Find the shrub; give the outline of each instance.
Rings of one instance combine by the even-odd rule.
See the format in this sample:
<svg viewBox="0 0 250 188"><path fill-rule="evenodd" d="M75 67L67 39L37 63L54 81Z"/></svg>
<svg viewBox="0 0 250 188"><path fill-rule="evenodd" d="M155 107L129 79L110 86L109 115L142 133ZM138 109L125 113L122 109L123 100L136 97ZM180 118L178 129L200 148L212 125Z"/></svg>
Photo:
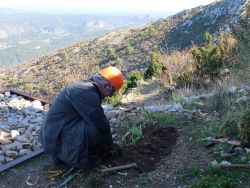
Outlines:
<svg viewBox="0 0 250 188"><path fill-rule="evenodd" d="M205 42L205 46L201 47L198 47L194 48L193 53L194 58L195 60L196 68L196 72L199 77L201 77L205 75L207 75L212 79L218 76L220 72L220 70L224 63L223 56L223 52L221 46L214 43L213 43L211 34L207 33L204 36Z"/></svg>
<svg viewBox="0 0 250 188"><path fill-rule="evenodd" d="M250 146L250 111L248 111L244 113L241 117L238 124L239 131L241 142L242 140L242 143L248 146Z"/></svg>
<svg viewBox="0 0 250 188"><path fill-rule="evenodd" d="M174 85L182 87L183 86L190 86L193 81L193 74L195 65L194 64L194 60L191 51L193 50L189 50L181 52L179 51L175 51L171 54L165 57L163 61L163 81L164 85Z"/></svg>
<svg viewBox="0 0 250 188"><path fill-rule="evenodd" d="M130 88L136 87L138 84L138 82L144 78L144 74L140 71L134 71L131 75L126 81L127 85L127 89Z"/></svg>
<svg viewBox="0 0 250 188"><path fill-rule="evenodd" d="M147 70L146 71L146 75L145 73L146 78L156 77L160 77L162 70L163 65L162 61L162 57L161 54L154 52L153 53L151 57L151 61L149 66Z"/></svg>
<svg viewBox="0 0 250 188"><path fill-rule="evenodd" d="M134 145L135 144L141 139L143 135L141 126L132 126L129 130L130 133L132 137L132 142L131 140L130 145Z"/></svg>
<svg viewBox="0 0 250 188"><path fill-rule="evenodd" d="M106 102L114 106L115 106L121 103L122 96L126 89L127 88L126 83L125 83L118 93L117 93L111 97L107 97L105 100L105 102Z"/></svg>
<svg viewBox="0 0 250 188"><path fill-rule="evenodd" d="M128 42L125 47L126 54L131 55L129 54L133 53L134 49L134 47L132 47Z"/></svg>
<svg viewBox="0 0 250 188"><path fill-rule="evenodd" d="M110 104L115 106L119 104L120 104L123 94L130 88L136 87L138 84L139 80L140 80L144 78L144 74L140 71L134 71L131 75L131 76L127 78L123 86L118 93L117 93L111 97L106 98L105 101Z"/></svg>
<svg viewBox="0 0 250 188"><path fill-rule="evenodd" d="M110 47L108 47L107 52L111 60L117 59L116 58L116 52L114 48Z"/></svg>
<svg viewBox="0 0 250 188"><path fill-rule="evenodd" d="M193 76L193 72L191 71L185 71L187 72L180 73L180 74L173 77L173 81L175 82L177 86L182 87L186 87L184 86L190 87L192 84L194 80Z"/></svg>
<svg viewBox="0 0 250 188"><path fill-rule="evenodd" d="M221 128L221 134L222 132L223 136L230 137L232 138L233 136L234 138L237 137L238 133L237 120L235 117L232 117L227 119L222 123Z"/></svg>
<svg viewBox="0 0 250 188"><path fill-rule="evenodd" d="M120 67L124 66L125 62L123 59L118 57L117 59L117 63L119 67Z"/></svg>

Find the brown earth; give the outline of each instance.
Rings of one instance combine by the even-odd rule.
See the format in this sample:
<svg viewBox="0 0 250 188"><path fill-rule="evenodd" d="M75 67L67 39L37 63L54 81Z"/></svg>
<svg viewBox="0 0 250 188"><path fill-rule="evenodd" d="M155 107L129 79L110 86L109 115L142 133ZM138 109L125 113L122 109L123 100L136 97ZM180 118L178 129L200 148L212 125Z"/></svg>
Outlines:
<svg viewBox="0 0 250 188"><path fill-rule="evenodd" d="M176 142L177 138L177 133L174 127L161 127L157 126L151 127L151 126L143 130L143 137L135 144L126 147L122 149L121 155L115 158L111 158L104 162L107 164L111 164L113 166L117 166L135 162L142 170L147 172L154 170L159 160L169 155L171 152Z"/></svg>
<svg viewBox="0 0 250 188"><path fill-rule="evenodd" d="M146 128L143 132L143 137L137 144L122 148L122 155L106 161L104 165L110 166L124 165L135 161L143 172L142 174L135 169L129 169L116 172L102 173L99 171L103 168L99 166L93 169L86 169L81 171L71 182L67 184L67 187L92 187L90 186L95 187L118 187L174 187L183 186L182 176L185 172L186 168L191 168L195 166L203 167L207 165L210 157L199 147L194 147L191 140L189 138L191 132L189 127L184 124L178 125L159 127L155 126ZM10 170L0 174L0 187L3 188L22 188L31 187L26 184L27 177L30 176L30 182L38 182L33 187L55 187L61 183L64 178L58 177L54 179L48 178L48 170L66 170L66 166L55 166L48 155L43 155L41 156L26 162Z"/></svg>

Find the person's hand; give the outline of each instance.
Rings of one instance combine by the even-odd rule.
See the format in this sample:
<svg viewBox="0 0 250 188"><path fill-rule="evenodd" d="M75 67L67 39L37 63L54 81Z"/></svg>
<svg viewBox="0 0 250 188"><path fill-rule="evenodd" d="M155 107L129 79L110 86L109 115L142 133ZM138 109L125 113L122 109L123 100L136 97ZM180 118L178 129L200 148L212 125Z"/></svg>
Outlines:
<svg viewBox="0 0 250 188"><path fill-rule="evenodd" d="M111 147L111 148L110 152L111 156L117 156L121 154L122 152L122 148L118 145L119 144L113 143Z"/></svg>
<svg viewBox="0 0 250 188"><path fill-rule="evenodd" d="M120 156L122 152L122 151L121 147L117 144L113 143L109 151L106 152L102 154L101 158L105 161L106 160L110 158L114 158Z"/></svg>

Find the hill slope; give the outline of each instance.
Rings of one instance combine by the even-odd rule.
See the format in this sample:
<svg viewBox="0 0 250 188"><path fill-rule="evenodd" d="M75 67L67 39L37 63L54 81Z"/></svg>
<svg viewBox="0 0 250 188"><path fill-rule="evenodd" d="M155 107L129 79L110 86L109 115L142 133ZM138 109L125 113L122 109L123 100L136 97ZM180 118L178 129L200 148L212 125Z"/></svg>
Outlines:
<svg viewBox="0 0 250 188"><path fill-rule="evenodd" d="M205 32L210 32L217 35L223 32L230 32L239 25L239 21L245 18L246 4L250 1L246 0L238 0L232 1L228 0L224 0L206 6L202 6L192 9L183 11L175 15L148 25L142 26L135 28L123 30L115 32L59 50L54 53L24 64L13 67L6 71L2 71L0 75L3 86L16 88L27 92L34 95L41 95L51 98L67 84L77 79L86 78L97 72L100 67L104 67L110 65L114 65L119 67L128 75L133 70L140 70L144 71L147 67L150 61L151 54L155 51L167 54L175 49L183 49L188 48L193 41L198 44L202 43L202 37Z"/></svg>

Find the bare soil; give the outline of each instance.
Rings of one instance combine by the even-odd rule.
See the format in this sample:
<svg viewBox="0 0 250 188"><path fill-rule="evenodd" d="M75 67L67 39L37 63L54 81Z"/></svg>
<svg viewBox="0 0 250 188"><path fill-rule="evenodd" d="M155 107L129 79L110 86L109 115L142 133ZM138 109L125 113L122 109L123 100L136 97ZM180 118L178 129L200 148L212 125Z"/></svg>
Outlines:
<svg viewBox="0 0 250 188"><path fill-rule="evenodd" d="M167 127L151 126L143 130L143 137L135 144L126 147L122 149L121 155L114 158L109 158L105 163L113 166L117 166L135 162L139 166L141 170L146 172L151 171L155 169L158 162L163 158L170 154L177 140L178 135L174 127Z"/></svg>
<svg viewBox="0 0 250 188"><path fill-rule="evenodd" d="M159 126L149 127L143 130L143 138L141 138L137 144L123 148L121 155L109 159L103 164L106 166L113 166L124 165L132 162L136 162L142 171L142 173L136 169L128 169L117 172L101 173L102 167L99 166L91 169L85 169L66 186L69 187L92 187L112 187L138 187L173 187L184 186L181 178L185 172L185 169L197 165L206 166L209 156L199 148L190 149L192 147L192 141L190 141L188 136L190 131L188 126L181 125L175 126ZM29 187L26 182L27 178L30 176L30 182L33 183L37 181L37 183L30 187L55 187L61 183L65 177L49 178L48 170L59 170L66 171L67 167L54 165L49 155L43 155L24 163L10 170L5 172L0 175L0 188L24 188Z"/></svg>

